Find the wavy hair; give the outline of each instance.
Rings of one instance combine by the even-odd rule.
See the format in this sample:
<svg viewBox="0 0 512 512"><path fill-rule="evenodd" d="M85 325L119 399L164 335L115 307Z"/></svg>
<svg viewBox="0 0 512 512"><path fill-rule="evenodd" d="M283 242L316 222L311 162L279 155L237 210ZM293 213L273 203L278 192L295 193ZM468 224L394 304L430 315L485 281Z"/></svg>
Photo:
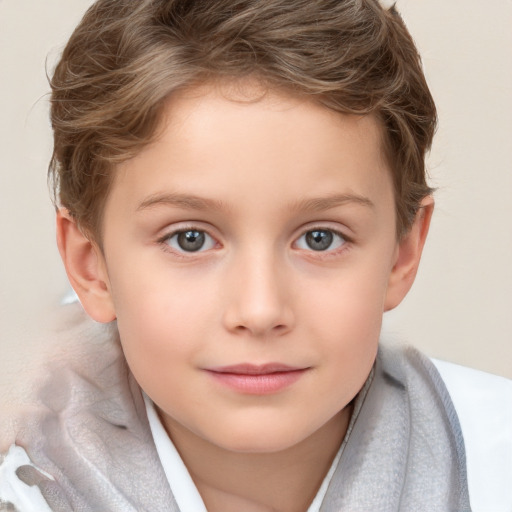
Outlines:
<svg viewBox="0 0 512 512"><path fill-rule="evenodd" d="M99 0L90 7L67 43L51 80L51 121L54 133L54 149L49 168L55 203L67 208L85 232L101 238L102 212L117 164L132 157L154 138L164 102L173 92L212 80L256 77L265 87L282 89L296 95L303 95L338 112L362 115L376 115L383 127L384 150L393 176L398 237L405 233L413 221L421 200L432 192L426 182L425 155L430 148L436 125L436 109L424 76L419 55L412 39L395 8L384 9L377 0L137 0Z"/></svg>

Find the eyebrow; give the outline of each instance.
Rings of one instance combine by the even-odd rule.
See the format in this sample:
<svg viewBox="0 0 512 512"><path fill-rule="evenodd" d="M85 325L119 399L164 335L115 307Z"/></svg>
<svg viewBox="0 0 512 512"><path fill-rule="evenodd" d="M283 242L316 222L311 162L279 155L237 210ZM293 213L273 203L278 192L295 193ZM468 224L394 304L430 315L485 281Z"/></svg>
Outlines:
<svg viewBox="0 0 512 512"><path fill-rule="evenodd" d="M353 203L373 209L375 208L374 203L367 197L356 194L347 193L345 194L336 194L318 198L311 198L300 200L293 206L298 210L315 212L326 210L347 204Z"/></svg>
<svg viewBox="0 0 512 512"><path fill-rule="evenodd" d="M173 193L162 193L151 195L142 201L137 208L137 212L159 206L165 206L181 208L189 210L199 210L220 211L228 209L224 202L218 200L200 197L193 195ZM357 204L374 209L374 203L367 197L356 194L335 194L324 197L303 199L298 201L292 205L293 209L300 211L306 211L313 212L322 211L352 203Z"/></svg>
<svg viewBox="0 0 512 512"><path fill-rule="evenodd" d="M137 211L148 209L157 206L168 206L191 210L210 210L217 211L226 209L225 204L221 201L201 197L193 195L173 193L163 193L152 195L143 200L137 208Z"/></svg>

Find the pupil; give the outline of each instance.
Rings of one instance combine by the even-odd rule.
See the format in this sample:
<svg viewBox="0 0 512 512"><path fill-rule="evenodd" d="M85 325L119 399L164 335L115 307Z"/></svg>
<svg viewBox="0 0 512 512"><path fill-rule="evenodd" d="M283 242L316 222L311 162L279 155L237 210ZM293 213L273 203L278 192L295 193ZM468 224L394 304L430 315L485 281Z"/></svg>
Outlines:
<svg viewBox="0 0 512 512"><path fill-rule="evenodd" d="M205 236L203 232L196 231L192 230L179 233L177 239L178 244L180 248L186 251L191 252L197 251L203 247L205 240Z"/></svg>
<svg viewBox="0 0 512 512"><path fill-rule="evenodd" d="M316 251L323 251L329 248L333 240L333 236L332 232L328 231L315 230L307 233L306 236L306 242L310 248Z"/></svg>

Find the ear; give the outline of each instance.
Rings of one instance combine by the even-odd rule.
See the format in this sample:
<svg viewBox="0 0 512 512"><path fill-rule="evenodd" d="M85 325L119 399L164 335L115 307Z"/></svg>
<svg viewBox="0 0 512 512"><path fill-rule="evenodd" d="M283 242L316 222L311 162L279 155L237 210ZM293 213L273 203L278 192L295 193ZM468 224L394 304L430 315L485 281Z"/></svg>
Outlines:
<svg viewBox="0 0 512 512"><path fill-rule="evenodd" d="M106 323L116 318L105 261L101 250L96 243L92 241L80 230L75 221L65 208L60 208L57 213L57 245L71 285L77 294L82 305L91 318L99 322Z"/></svg>
<svg viewBox="0 0 512 512"><path fill-rule="evenodd" d="M420 261L424 245L428 232L434 207L434 201L432 197L428 196L422 200L413 224L410 229L400 241L397 246L394 264L389 278L384 310L388 311L396 307L404 298L410 289L416 276Z"/></svg>

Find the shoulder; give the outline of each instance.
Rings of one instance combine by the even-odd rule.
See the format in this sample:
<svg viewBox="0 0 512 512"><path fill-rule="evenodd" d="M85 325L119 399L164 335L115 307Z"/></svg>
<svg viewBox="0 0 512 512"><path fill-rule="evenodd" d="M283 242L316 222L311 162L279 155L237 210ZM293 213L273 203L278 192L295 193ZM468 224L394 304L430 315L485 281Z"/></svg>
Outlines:
<svg viewBox="0 0 512 512"><path fill-rule="evenodd" d="M511 483L512 467L512 380L442 361L433 360L448 390L458 416L465 442L469 488L472 506L475 512L492 510L498 512L512 511L512 487Z"/></svg>

